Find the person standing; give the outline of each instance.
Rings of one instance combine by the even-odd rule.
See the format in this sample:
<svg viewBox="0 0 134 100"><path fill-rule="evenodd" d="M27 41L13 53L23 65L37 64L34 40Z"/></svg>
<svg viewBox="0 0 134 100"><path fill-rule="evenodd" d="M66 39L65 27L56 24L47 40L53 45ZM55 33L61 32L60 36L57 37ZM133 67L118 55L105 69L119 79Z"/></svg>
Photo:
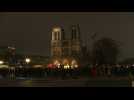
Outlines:
<svg viewBox="0 0 134 100"><path fill-rule="evenodd" d="M97 70L95 65L91 70L91 73L93 77L96 77L97 73Z"/></svg>
<svg viewBox="0 0 134 100"><path fill-rule="evenodd" d="M107 73L109 78L110 76L111 78L111 66L108 66Z"/></svg>

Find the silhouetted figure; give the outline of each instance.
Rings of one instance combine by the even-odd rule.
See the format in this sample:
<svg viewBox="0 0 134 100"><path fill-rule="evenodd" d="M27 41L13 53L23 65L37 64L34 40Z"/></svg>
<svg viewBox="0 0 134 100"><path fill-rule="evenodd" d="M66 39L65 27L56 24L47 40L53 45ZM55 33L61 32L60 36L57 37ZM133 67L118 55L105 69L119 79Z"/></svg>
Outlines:
<svg viewBox="0 0 134 100"><path fill-rule="evenodd" d="M92 68L91 70L91 74L94 78L95 76L96 78L97 72L96 66Z"/></svg>
<svg viewBox="0 0 134 100"><path fill-rule="evenodd" d="M63 80L65 77L65 72L64 65L60 65L61 67L61 76Z"/></svg>
<svg viewBox="0 0 134 100"><path fill-rule="evenodd" d="M111 66L107 66L108 68L107 69L107 73L108 77L111 77Z"/></svg>

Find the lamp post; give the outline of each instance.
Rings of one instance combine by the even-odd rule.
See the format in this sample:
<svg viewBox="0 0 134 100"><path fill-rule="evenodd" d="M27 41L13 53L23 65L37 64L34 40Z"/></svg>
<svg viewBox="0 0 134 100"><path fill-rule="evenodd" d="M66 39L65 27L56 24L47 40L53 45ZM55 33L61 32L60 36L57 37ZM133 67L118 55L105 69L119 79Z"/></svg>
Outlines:
<svg viewBox="0 0 134 100"><path fill-rule="evenodd" d="M28 65L31 61L31 59L30 58L26 58L25 61L27 65L28 67Z"/></svg>
<svg viewBox="0 0 134 100"><path fill-rule="evenodd" d="M25 69L29 68L29 64L31 61L31 59L29 58L25 58L26 67L28 67ZM26 73L27 74L26 77L28 76L30 76Z"/></svg>
<svg viewBox="0 0 134 100"><path fill-rule="evenodd" d="M3 65L4 63L4 61L0 60L0 65Z"/></svg>
<svg viewBox="0 0 134 100"><path fill-rule="evenodd" d="M16 61L17 60L16 57L15 49L16 51L15 47L9 46L7 47L8 51L7 50L8 58L8 62L9 66L8 71L9 69L8 74L9 72L9 78L14 79L15 77L15 73Z"/></svg>
<svg viewBox="0 0 134 100"><path fill-rule="evenodd" d="M30 58L26 58L25 61L28 65L31 61L31 59Z"/></svg>

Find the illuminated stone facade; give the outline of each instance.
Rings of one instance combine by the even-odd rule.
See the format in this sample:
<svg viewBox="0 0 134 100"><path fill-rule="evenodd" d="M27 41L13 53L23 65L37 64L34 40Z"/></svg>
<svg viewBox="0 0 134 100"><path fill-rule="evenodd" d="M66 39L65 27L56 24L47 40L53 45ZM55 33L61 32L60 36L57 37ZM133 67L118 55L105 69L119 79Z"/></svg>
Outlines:
<svg viewBox="0 0 134 100"><path fill-rule="evenodd" d="M71 28L71 39L66 39L65 37L65 33L63 28L61 27L54 27L52 30L51 48L51 56L54 61L53 60L54 65L56 62L58 65L58 63L66 65L64 64L70 64L75 62L78 62L78 60L81 55L81 45L80 32L79 25L72 25ZM76 60L77 58L77 61Z"/></svg>

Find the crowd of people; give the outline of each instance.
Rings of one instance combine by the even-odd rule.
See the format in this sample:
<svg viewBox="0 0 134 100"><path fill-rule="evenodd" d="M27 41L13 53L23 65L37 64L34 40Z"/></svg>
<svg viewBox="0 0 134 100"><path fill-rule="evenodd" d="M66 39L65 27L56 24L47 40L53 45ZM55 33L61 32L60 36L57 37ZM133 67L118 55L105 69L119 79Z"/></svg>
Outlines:
<svg viewBox="0 0 134 100"><path fill-rule="evenodd" d="M75 68L73 69L69 68L71 69L55 68L17 68L12 71L11 71L8 69L0 69L0 75L4 76L5 77L12 73L17 77L37 77L41 78L44 77L42 78L49 77L60 77L64 78L71 77L83 76L92 77L111 77L113 76L120 77L118 76L122 77L127 76L134 75L134 65L93 65L95 66L91 65L90 66Z"/></svg>
<svg viewBox="0 0 134 100"><path fill-rule="evenodd" d="M89 68L90 70L90 75L93 76L109 76L107 77L116 76L125 76L134 75L134 65L99 65L101 66L95 65L97 66L93 66Z"/></svg>
<svg viewBox="0 0 134 100"><path fill-rule="evenodd" d="M15 68L14 70L8 69L0 69L0 75L6 78L7 77L12 74L14 74L15 77L25 77L38 78L56 77L54 78L58 77L65 78L74 77L78 76L79 72L78 69L69 69L55 68Z"/></svg>

